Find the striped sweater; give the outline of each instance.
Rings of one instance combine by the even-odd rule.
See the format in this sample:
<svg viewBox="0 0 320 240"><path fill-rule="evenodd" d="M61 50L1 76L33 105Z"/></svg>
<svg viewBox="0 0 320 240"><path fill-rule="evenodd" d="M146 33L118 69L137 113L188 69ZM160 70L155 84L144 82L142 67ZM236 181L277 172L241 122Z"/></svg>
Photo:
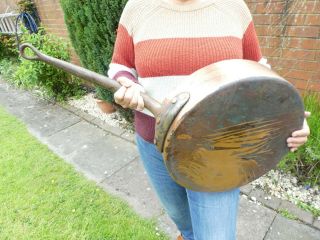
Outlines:
<svg viewBox="0 0 320 240"><path fill-rule="evenodd" d="M147 93L162 103L165 97L173 95L188 84L188 75L201 68L219 61L229 59L245 59L260 61L261 57L261 52L250 12L243 0L204 0L191 3L175 3L169 0L129 0L123 11L119 24L112 60L108 73L109 77L113 79L124 76L140 84L145 88ZM136 132L148 142L153 142L155 131L155 119L149 111L145 110L141 112L135 111L135 124Z"/></svg>

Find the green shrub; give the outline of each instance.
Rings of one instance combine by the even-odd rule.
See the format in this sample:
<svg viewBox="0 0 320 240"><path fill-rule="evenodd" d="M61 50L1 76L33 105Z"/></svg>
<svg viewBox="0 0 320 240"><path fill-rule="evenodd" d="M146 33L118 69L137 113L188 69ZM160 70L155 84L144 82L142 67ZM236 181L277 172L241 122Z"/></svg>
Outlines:
<svg viewBox="0 0 320 240"><path fill-rule="evenodd" d="M18 57L18 52L16 44L15 37L13 36L5 35L0 33L0 59L8 58L13 57Z"/></svg>
<svg viewBox="0 0 320 240"><path fill-rule="evenodd" d="M106 75L110 61L112 56L118 23L123 9L127 1L128 0L60 0L64 11L65 21L68 28L71 41L81 61L82 65L91 70ZM99 88L97 88L98 95L100 94L104 100L114 103L113 95L110 91ZM132 121L133 112L128 109L121 109L119 114Z"/></svg>
<svg viewBox="0 0 320 240"><path fill-rule="evenodd" d="M81 95L83 91L81 87L79 79L78 79L63 71L55 68L49 65L39 61L32 61L21 59L21 63L15 75L15 83L26 88L40 88L44 93L48 97L59 101L66 100L68 97ZM22 41L30 43L42 52L46 54L66 61L70 61L70 56L68 51L68 47L65 41L52 35L45 35L42 27L37 34L28 34L25 29L21 39ZM27 55L31 55L30 51L26 51Z"/></svg>
<svg viewBox="0 0 320 240"><path fill-rule="evenodd" d="M0 59L0 74L5 80L14 84L15 84L15 80L14 76L19 64L18 59L14 58L2 58L4 59Z"/></svg>
<svg viewBox="0 0 320 240"><path fill-rule="evenodd" d="M113 100L113 93L109 91L105 91L105 89L101 87L97 86L99 87L96 87L96 97L99 99L104 100L108 102L112 102Z"/></svg>
<svg viewBox="0 0 320 240"><path fill-rule="evenodd" d="M300 147L298 149L295 153L290 153L279 163L278 167L284 171L288 171L295 175L301 183L312 186L320 184L320 94L314 93L308 93L304 98L304 102L306 111L310 111L311 115L307 121L310 128L311 133L308 139L307 143Z"/></svg>

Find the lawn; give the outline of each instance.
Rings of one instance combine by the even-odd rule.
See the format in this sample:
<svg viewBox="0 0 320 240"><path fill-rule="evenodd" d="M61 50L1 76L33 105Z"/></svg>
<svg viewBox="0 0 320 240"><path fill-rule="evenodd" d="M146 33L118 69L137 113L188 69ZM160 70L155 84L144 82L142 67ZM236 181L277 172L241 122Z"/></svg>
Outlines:
<svg viewBox="0 0 320 240"><path fill-rule="evenodd" d="M79 240L83 239L98 240L135 239L139 240L168 239L165 235L157 232L155 222L138 217L123 201L107 194L101 189L78 173L68 164L51 152L47 147L36 140L27 130L23 124L0 107L0 239L33 239L56 239Z"/></svg>

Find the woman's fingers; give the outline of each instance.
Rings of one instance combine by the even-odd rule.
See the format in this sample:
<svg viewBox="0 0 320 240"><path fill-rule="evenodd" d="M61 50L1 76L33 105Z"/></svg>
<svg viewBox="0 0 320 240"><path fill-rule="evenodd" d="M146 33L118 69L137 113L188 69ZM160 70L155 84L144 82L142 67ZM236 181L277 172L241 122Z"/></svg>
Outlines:
<svg viewBox="0 0 320 240"><path fill-rule="evenodd" d="M121 105L123 101L127 88L123 86L121 88L114 93L114 98L116 103Z"/></svg>
<svg viewBox="0 0 320 240"><path fill-rule="evenodd" d="M299 137L291 138L291 137L287 139L288 144L292 143L293 144L302 144L306 142L308 138L306 137Z"/></svg>
<svg viewBox="0 0 320 240"><path fill-rule="evenodd" d="M125 108L128 108L132 99L134 95L134 92L132 88L131 87L127 88L127 89L125 93L125 97L124 95L122 106Z"/></svg>
<svg viewBox="0 0 320 240"><path fill-rule="evenodd" d="M144 108L144 102L142 97L139 93L138 101L138 105L137 109L138 111L142 111Z"/></svg>
<svg viewBox="0 0 320 240"><path fill-rule="evenodd" d="M136 91L133 98L132 97L132 101L130 103L129 107L136 110L141 111L144 109L144 102L142 96L140 95L140 91Z"/></svg>
<svg viewBox="0 0 320 240"><path fill-rule="evenodd" d="M129 79L125 77L120 77L117 79L117 83L118 82L123 86L127 88L131 87L131 86L135 83Z"/></svg>
<svg viewBox="0 0 320 240"><path fill-rule="evenodd" d="M292 143L287 145L289 146L287 147L292 148L297 148L301 146L302 145L304 144L300 144Z"/></svg>
<svg viewBox="0 0 320 240"><path fill-rule="evenodd" d="M142 97L140 93L145 91L141 85L137 84L130 80L124 77L121 77L116 80L123 86L114 94L115 102L120 105L124 108L128 108L139 110L143 110L144 106L144 102Z"/></svg>
<svg viewBox="0 0 320 240"><path fill-rule="evenodd" d="M128 107L132 109L136 109L138 104L138 98L139 94L138 92L134 92L133 94L133 98L132 96L130 103Z"/></svg>
<svg viewBox="0 0 320 240"><path fill-rule="evenodd" d="M304 129L298 130L292 133L292 137L296 138L299 137L305 137L309 136L310 132L310 130L306 128L302 128Z"/></svg>

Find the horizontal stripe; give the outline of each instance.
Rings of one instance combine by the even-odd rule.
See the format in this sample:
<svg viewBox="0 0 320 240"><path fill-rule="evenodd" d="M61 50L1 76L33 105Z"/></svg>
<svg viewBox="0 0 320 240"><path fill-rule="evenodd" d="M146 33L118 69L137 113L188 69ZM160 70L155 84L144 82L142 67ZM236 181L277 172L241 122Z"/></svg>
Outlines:
<svg viewBox="0 0 320 240"><path fill-rule="evenodd" d="M160 103L162 103L166 97L167 98L170 99L177 95L177 94L187 90L191 83L189 77L187 76L164 76L162 77L140 78L138 78L138 80L139 84L143 86L147 94L156 100ZM145 109L142 112L150 116L154 116L153 115L149 110Z"/></svg>
<svg viewBox="0 0 320 240"><path fill-rule="evenodd" d="M131 80L132 81L136 82L137 83L138 81L132 74L126 71L121 71L119 72L112 78L116 80L121 77L124 77Z"/></svg>
<svg viewBox="0 0 320 240"><path fill-rule="evenodd" d="M112 79L114 79L117 73L122 72L120 71L125 71L130 73L131 74L136 78L137 78L137 73L135 69L134 68L130 68L126 66L121 64L111 63L110 65L109 63L108 77Z"/></svg>
<svg viewBox="0 0 320 240"><path fill-rule="evenodd" d="M169 75L188 75L201 68L208 65L222 60L231 59L243 59L242 44L242 40L234 37L222 37L220 38L187 38L151 40L138 43L135 47L135 66L140 77L168 76Z"/></svg>
<svg viewBox="0 0 320 240"><path fill-rule="evenodd" d="M120 24L117 30L117 35L114 47L114 50L112 58L112 63L115 63L123 65L128 67L129 68L134 68L134 60L133 41L131 36L123 25Z"/></svg>
<svg viewBox="0 0 320 240"><path fill-rule="evenodd" d="M257 36L253 22L251 22L246 30L246 31L243 38L243 50L244 54L243 58L246 59L255 61L259 61L262 57L261 48L260 50L258 38Z"/></svg>
<svg viewBox="0 0 320 240"><path fill-rule="evenodd" d="M189 92L192 84L195 84L193 79L190 78L188 74L184 76L168 76L156 77L138 78L139 84L143 86L147 94L156 100L161 104L166 98L171 99L180 93L185 91ZM267 63L267 59L261 57L259 63L271 69L271 66ZM154 116L151 112L146 109L145 108L142 112L150 116Z"/></svg>
<svg viewBox="0 0 320 240"><path fill-rule="evenodd" d="M144 41L152 39L177 38L187 38L218 37L233 36L242 39L244 33L246 28L252 19L246 18L242 18L235 16L230 16L226 11L216 11L212 8L205 8L200 11L194 12L189 12L182 14L179 12L173 12L169 14L166 14L166 9L159 10L150 17L145 22L141 23L139 28L136 27L133 34L134 38L133 37L134 44ZM215 14L212 14L213 10ZM238 21L238 23L234 21Z"/></svg>
<svg viewBox="0 0 320 240"><path fill-rule="evenodd" d="M126 5L120 20L120 24L125 26L130 35L135 37L133 38L135 44L142 41L153 39L184 37L194 37L198 38L203 37L217 37L232 36L242 38L246 28L252 20L251 14L247 6L243 0L209 0L209 2L197 4L194 10L188 8L177 4L169 4L159 0L130 0ZM183 12L177 10L189 10ZM190 5L189 3L184 6Z"/></svg>

